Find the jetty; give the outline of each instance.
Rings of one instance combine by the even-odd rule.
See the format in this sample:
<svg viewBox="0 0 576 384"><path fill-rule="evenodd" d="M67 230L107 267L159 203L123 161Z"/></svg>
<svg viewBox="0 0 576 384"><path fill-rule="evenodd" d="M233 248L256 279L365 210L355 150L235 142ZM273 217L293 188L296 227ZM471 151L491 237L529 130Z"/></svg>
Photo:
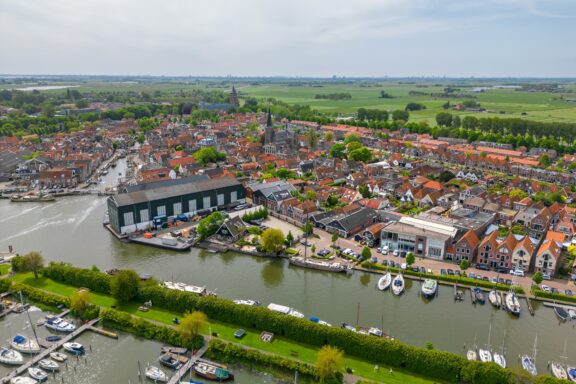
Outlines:
<svg viewBox="0 0 576 384"><path fill-rule="evenodd" d="M27 372L28 368L32 367L36 364L41 360L47 358L49 354L55 351L61 347L65 343L69 342L87 330L91 330L95 324L99 322L102 318L96 318L86 323L73 332L69 334L64 337L59 341L51 345L47 348L42 351L29 360L23 365L15 369L10 373L1 379L1 383L9 383L11 379Z"/></svg>
<svg viewBox="0 0 576 384"><path fill-rule="evenodd" d="M534 316L535 314L534 307L533 309L528 293L525 297L527 304L528 309L531 315Z"/></svg>
<svg viewBox="0 0 576 384"><path fill-rule="evenodd" d="M191 357L186 364L185 364L172 376L168 382L168 384L178 384L188 371L192 369L193 365L205 354L208 348L208 343L205 343L205 345L193 355Z"/></svg>

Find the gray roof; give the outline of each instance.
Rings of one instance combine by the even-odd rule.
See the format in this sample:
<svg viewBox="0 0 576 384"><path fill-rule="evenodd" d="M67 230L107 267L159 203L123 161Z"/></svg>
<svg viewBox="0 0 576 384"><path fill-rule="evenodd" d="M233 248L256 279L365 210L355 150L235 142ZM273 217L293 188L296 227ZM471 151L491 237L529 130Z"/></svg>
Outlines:
<svg viewBox="0 0 576 384"><path fill-rule="evenodd" d="M199 175L178 179L162 181L150 183L143 183L126 187L124 192L133 192L154 189L161 187L168 187L176 185L189 184L187 183L202 181L210 179L208 175Z"/></svg>
<svg viewBox="0 0 576 384"><path fill-rule="evenodd" d="M165 183L148 183L151 185L143 190L119 194L112 197L118 206L124 206L158 200L172 197L185 195L234 186L242 186L237 180L229 177L214 179L199 180L193 177L179 180L187 180L187 183L176 183L168 185L162 185ZM161 184L158 186L155 184Z"/></svg>
<svg viewBox="0 0 576 384"><path fill-rule="evenodd" d="M23 163L25 160L21 157L24 155L29 155L32 153L27 151L15 153L11 152L5 151L0 153L0 172L6 172L6 173L14 171L17 168L18 164Z"/></svg>

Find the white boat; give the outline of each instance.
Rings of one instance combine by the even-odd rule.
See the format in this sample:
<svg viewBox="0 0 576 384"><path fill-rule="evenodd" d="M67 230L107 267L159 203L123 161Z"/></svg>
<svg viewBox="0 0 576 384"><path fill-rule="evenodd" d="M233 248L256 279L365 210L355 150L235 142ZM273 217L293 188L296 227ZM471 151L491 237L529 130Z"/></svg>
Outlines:
<svg viewBox="0 0 576 384"><path fill-rule="evenodd" d="M395 295L399 295L403 293L405 286L405 284L404 279L402 274L399 274L393 279L392 284L392 290Z"/></svg>
<svg viewBox="0 0 576 384"><path fill-rule="evenodd" d="M473 349L471 349L467 351L467 355L466 356L469 361L476 361L477 359L477 354L475 350Z"/></svg>
<svg viewBox="0 0 576 384"><path fill-rule="evenodd" d="M370 327L368 331L368 334L379 337L383 337L384 335L383 331L381 329L374 327Z"/></svg>
<svg viewBox="0 0 576 384"><path fill-rule="evenodd" d="M522 355L521 358L522 367L528 372L532 375L535 376L537 375L537 371L534 360L531 356L527 355Z"/></svg>
<svg viewBox="0 0 576 384"><path fill-rule="evenodd" d="M497 291L494 289L490 291L488 297L490 302L494 307L499 308L501 305L501 298Z"/></svg>
<svg viewBox="0 0 576 384"><path fill-rule="evenodd" d="M155 366L148 366L145 371L145 376L149 379L156 382L160 382L163 383L168 381L168 376L159 368Z"/></svg>
<svg viewBox="0 0 576 384"><path fill-rule="evenodd" d="M192 293L200 295L204 295L208 293L207 287L203 286L199 286L189 285L184 283L178 282L165 281L164 283L160 285L168 289L175 290Z"/></svg>
<svg viewBox="0 0 576 384"><path fill-rule="evenodd" d="M517 316L521 315L520 314L520 304L518 299L515 293L511 291L506 295L505 301L506 305L506 307L509 312Z"/></svg>
<svg viewBox="0 0 576 384"><path fill-rule="evenodd" d="M67 360L68 356L67 355L60 352L54 352L50 353L50 358L55 361L59 362L63 362Z"/></svg>
<svg viewBox="0 0 576 384"><path fill-rule="evenodd" d="M39 382L38 381L32 378L23 376L20 376L18 377L13 378L10 380L10 384L36 384Z"/></svg>
<svg viewBox="0 0 576 384"><path fill-rule="evenodd" d="M43 370L39 368L31 367L29 368L28 369L28 374L34 379L41 382L47 380L48 378L48 374Z"/></svg>
<svg viewBox="0 0 576 384"><path fill-rule="evenodd" d="M566 380L568 379L568 375L566 371L562 365L556 362L551 362L550 364L550 368L553 375L557 378L561 380Z"/></svg>
<svg viewBox="0 0 576 384"><path fill-rule="evenodd" d="M478 352L479 357L480 361L485 362L491 362L492 360L492 355L490 351L486 349L479 349Z"/></svg>
<svg viewBox="0 0 576 384"><path fill-rule="evenodd" d="M299 266L331 272L346 272L347 266L338 262L330 262L297 256L289 258L289 263Z"/></svg>
<svg viewBox="0 0 576 384"><path fill-rule="evenodd" d="M68 342L63 344L63 349L68 352L76 355L80 355L84 353L85 351L84 347L82 344L75 342Z"/></svg>
<svg viewBox="0 0 576 384"><path fill-rule="evenodd" d="M493 361L501 367L505 369L507 364L504 355L496 352L493 352Z"/></svg>
<svg viewBox="0 0 576 384"><path fill-rule="evenodd" d="M377 284L378 289L382 291L388 289L392 281L392 277L390 272L387 272L385 275L380 278Z"/></svg>
<svg viewBox="0 0 576 384"><path fill-rule="evenodd" d="M567 367L567 373L569 378L572 382L576 383L576 367Z"/></svg>
<svg viewBox="0 0 576 384"><path fill-rule="evenodd" d="M432 279L425 279L425 280L421 288L421 291L425 298L431 298L435 296L437 291L437 281Z"/></svg>
<svg viewBox="0 0 576 384"><path fill-rule="evenodd" d="M304 315L296 310L292 308L285 306L273 303L270 303L267 307L268 309L278 313L284 314L299 318L304 318Z"/></svg>
<svg viewBox="0 0 576 384"><path fill-rule="evenodd" d="M327 326L332 326L331 324L325 321L320 319L317 317L310 317L309 320L316 323L320 325Z"/></svg>
<svg viewBox="0 0 576 384"><path fill-rule="evenodd" d="M76 328L76 326L59 317L53 317L49 319L48 318L45 324L46 327L59 332L67 332L65 333L73 332Z"/></svg>
<svg viewBox="0 0 576 384"><path fill-rule="evenodd" d="M4 347L0 348L0 363L10 365L20 365L24 363L22 354L15 350Z"/></svg>
<svg viewBox="0 0 576 384"><path fill-rule="evenodd" d="M36 341L31 339L24 335L19 334L14 336L10 342L11 347L16 350L23 353L32 354L40 352L40 346Z"/></svg>
<svg viewBox="0 0 576 384"><path fill-rule="evenodd" d="M261 303L255 300L247 300L239 299L237 300L233 300L234 303L238 305L255 306L259 306L260 304Z"/></svg>
<svg viewBox="0 0 576 384"><path fill-rule="evenodd" d="M54 361L50 359L43 359L38 362L38 366L44 370L51 372L58 371L60 368L59 364Z"/></svg>
<svg viewBox="0 0 576 384"><path fill-rule="evenodd" d="M568 313L571 319L576 319L576 310L574 309L568 309Z"/></svg>

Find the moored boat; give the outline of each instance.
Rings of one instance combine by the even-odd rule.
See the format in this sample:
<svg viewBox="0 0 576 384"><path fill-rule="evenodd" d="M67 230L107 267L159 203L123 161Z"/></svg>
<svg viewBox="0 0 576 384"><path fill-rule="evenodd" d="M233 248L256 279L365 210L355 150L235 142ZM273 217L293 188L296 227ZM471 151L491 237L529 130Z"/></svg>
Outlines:
<svg viewBox="0 0 576 384"><path fill-rule="evenodd" d="M476 300L478 302L483 305L486 301L486 296L483 290L477 287L476 287L473 289Z"/></svg>
<svg viewBox="0 0 576 384"><path fill-rule="evenodd" d="M84 347L82 344L75 342L68 342L63 344L63 349L68 352L76 355L80 355L84 353L85 351Z"/></svg>
<svg viewBox="0 0 576 384"><path fill-rule="evenodd" d="M50 359L43 359L38 362L38 366L44 370L51 372L58 371L60 367L59 364L54 361Z"/></svg>
<svg viewBox="0 0 576 384"><path fill-rule="evenodd" d="M316 323L320 325L327 326L332 326L331 324L318 318L319 317L310 317L309 320Z"/></svg>
<svg viewBox="0 0 576 384"><path fill-rule="evenodd" d="M403 293L405 286L405 282L402 274L398 274L393 280L392 285L392 290L395 295L399 295Z"/></svg>
<svg viewBox="0 0 576 384"><path fill-rule="evenodd" d="M456 290L454 296L454 300L457 301L463 301L464 299L464 291L460 290Z"/></svg>
<svg viewBox="0 0 576 384"><path fill-rule="evenodd" d="M269 310L299 318L304 318L304 315L298 311L292 308L278 304L270 303L267 307Z"/></svg>
<svg viewBox="0 0 576 384"><path fill-rule="evenodd" d="M76 326L59 317L53 317L46 320L45 326L50 329L60 332L64 332L66 333L73 332L76 328Z"/></svg>
<svg viewBox="0 0 576 384"><path fill-rule="evenodd" d="M506 308L507 308L509 312L517 316L521 315L520 314L520 304L518 299L515 293L511 291L506 296L505 300L506 304Z"/></svg>
<svg viewBox="0 0 576 384"><path fill-rule="evenodd" d="M158 382L163 383L168 381L168 377L165 372L164 372L159 368L155 366L148 366L145 371L145 376L149 379L155 382Z"/></svg>
<svg viewBox="0 0 576 384"><path fill-rule="evenodd" d="M60 352L54 352L50 353L50 358L55 361L60 362L65 362L63 361L67 360L68 356Z"/></svg>
<svg viewBox="0 0 576 384"><path fill-rule="evenodd" d="M377 284L378 289L382 291L388 289L392 281L392 277L390 272L388 272L380 278Z"/></svg>
<svg viewBox="0 0 576 384"><path fill-rule="evenodd" d="M255 300L245 299L247 300L241 299L236 299L238 300L233 300L234 303L238 305L255 306L259 306L260 304L260 302Z"/></svg>
<svg viewBox="0 0 576 384"><path fill-rule="evenodd" d="M159 362L163 365L172 369L178 370L182 367L182 363L169 354L162 354L159 358Z"/></svg>
<svg viewBox="0 0 576 384"><path fill-rule="evenodd" d="M39 383L34 379L30 377L20 376L18 377L13 378L10 380L10 384L35 384Z"/></svg>
<svg viewBox="0 0 576 384"><path fill-rule="evenodd" d="M479 349L478 352L478 354L480 361L485 362L491 362L492 360L492 355L490 351L486 349Z"/></svg>
<svg viewBox="0 0 576 384"><path fill-rule="evenodd" d="M338 262L330 262L297 256L289 258L289 263L295 265L324 271L333 272L346 272L347 266Z"/></svg>
<svg viewBox="0 0 576 384"><path fill-rule="evenodd" d="M501 298L497 291L494 289L490 291L488 295L488 298L490 302L494 307L499 308L501 305Z"/></svg>
<svg viewBox="0 0 576 384"><path fill-rule="evenodd" d="M232 373L225 368L225 367L213 362L207 360L201 359L194 364L193 368L195 373L199 376L209 380L222 381L233 380L234 377Z"/></svg>
<svg viewBox="0 0 576 384"><path fill-rule="evenodd" d="M10 365L20 365L24 362L22 354L15 350L4 347L3 347L1 348L0 349L0 363Z"/></svg>
<svg viewBox="0 0 576 384"><path fill-rule="evenodd" d="M530 373L533 377L537 375L537 371L534 358L528 355L523 355L519 358L521 358L521 362L523 369Z"/></svg>
<svg viewBox="0 0 576 384"><path fill-rule="evenodd" d="M560 320L564 321L568 319L570 315L568 313L563 307L557 306L553 308L556 315Z"/></svg>
<svg viewBox="0 0 576 384"><path fill-rule="evenodd" d="M52 343L59 341L63 338L62 337L58 335L51 335L46 337L45 340Z"/></svg>
<svg viewBox="0 0 576 384"><path fill-rule="evenodd" d="M557 378L561 380L566 380L568 379L568 375L566 371L562 365L556 362L551 362L550 364L550 368L553 375Z"/></svg>
<svg viewBox="0 0 576 384"><path fill-rule="evenodd" d="M576 383L576 367L567 367L566 371L569 378L572 382Z"/></svg>
<svg viewBox="0 0 576 384"><path fill-rule="evenodd" d="M39 353L40 351L40 347L37 342L24 335L19 334L14 336L10 342L11 347L16 350L22 353L30 354Z"/></svg>
<svg viewBox="0 0 576 384"><path fill-rule="evenodd" d="M496 352L493 353L493 361L501 367L505 369L507 364L504 355Z"/></svg>
<svg viewBox="0 0 576 384"><path fill-rule="evenodd" d="M469 361L476 361L477 359L477 354L475 350L473 349L469 349L466 356Z"/></svg>
<svg viewBox="0 0 576 384"><path fill-rule="evenodd" d="M38 381L42 382L48 379L48 374L43 370L39 368L31 367L29 368L28 369L28 374L34 379Z"/></svg>
<svg viewBox="0 0 576 384"><path fill-rule="evenodd" d="M47 195L14 195L10 198L11 202L51 202L57 200L53 197L55 196Z"/></svg>
<svg viewBox="0 0 576 384"><path fill-rule="evenodd" d="M566 311L568 311L568 315L569 314L571 319L576 319L576 310L571 308L570 308Z"/></svg>
<svg viewBox="0 0 576 384"><path fill-rule="evenodd" d="M422 294L427 298L431 298L435 296L437 291L437 281L432 279L425 279L421 289Z"/></svg>

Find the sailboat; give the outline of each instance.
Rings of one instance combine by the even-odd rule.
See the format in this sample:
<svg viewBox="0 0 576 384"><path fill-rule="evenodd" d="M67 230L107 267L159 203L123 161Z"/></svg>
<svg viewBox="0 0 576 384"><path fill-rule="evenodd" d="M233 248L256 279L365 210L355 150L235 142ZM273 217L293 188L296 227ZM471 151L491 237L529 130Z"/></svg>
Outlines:
<svg viewBox="0 0 576 384"><path fill-rule="evenodd" d="M566 370L563 365L557 362L552 361L551 363L550 361L550 368L553 375L557 378L561 380L568 380L568 374ZM567 359L566 354L566 347L567 345L565 340L563 354L561 357L563 359Z"/></svg>
<svg viewBox="0 0 576 384"><path fill-rule="evenodd" d="M399 295L403 293L405 286L405 284L403 276L400 272L394 279L392 283L392 288L393 292L395 295Z"/></svg>
<svg viewBox="0 0 576 384"><path fill-rule="evenodd" d="M468 360L472 361L476 361L477 360L476 345L477 334L475 334L475 336L473 348L469 349L466 356Z"/></svg>
<svg viewBox="0 0 576 384"><path fill-rule="evenodd" d="M392 281L391 273L389 272L388 271L385 275L380 278L377 284L378 289L382 291L388 289Z"/></svg>
<svg viewBox="0 0 576 384"><path fill-rule="evenodd" d="M537 369L535 364L536 352L537 339L537 335L536 334L534 345L533 356L529 356L528 354L522 355L520 356L522 367L528 372L532 375L535 376L537 375Z"/></svg>
<svg viewBox="0 0 576 384"><path fill-rule="evenodd" d="M488 295L489 300L492 305L497 308L500 308L501 304L501 298L499 294L496 290L495 288L491 290Z"/></svg>
<svg viewBox="0 0 576 384"><path fill-rule="evenodd" d="M480 361L485 362L492 362L492 355L490 351L490 347L491 329L492 325L490 323L489 330L488 339L488 343L486 347L486 349L479 349L478 352L480 360Z"/></svg>
<svg viewBox="0 0 576 384"><path fill-rule="evenodd" d="M501 348L499 353L497 352L493 352L493 359L496 364L503 368L506 368L507 363L506 362L504 350L504 345L506 336L506 332L505 330Z"/></svg>
<svg viewBox="0 0 576 384"><path fill-rule="evenodd" d="M505 300L505 304L508 311L514 315L519 316L520 314L520 304L518 299L514 291L514 282L513 282L508 293L507 294Z"/></svg>

